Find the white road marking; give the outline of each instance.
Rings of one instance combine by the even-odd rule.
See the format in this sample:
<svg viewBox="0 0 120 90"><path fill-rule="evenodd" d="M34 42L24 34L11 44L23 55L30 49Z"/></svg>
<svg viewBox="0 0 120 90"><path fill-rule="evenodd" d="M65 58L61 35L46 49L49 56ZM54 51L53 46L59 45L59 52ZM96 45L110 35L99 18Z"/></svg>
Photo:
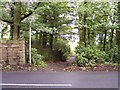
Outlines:
<svg viewBox="0 0 120 90"><path fill-rule="evenodd" d="M50 86L57 87L71 87L73 85L71 84L0 84L0 86L35 86L40 87L38 86L43 86L50 87L48 86L52 87Z"/></svg>

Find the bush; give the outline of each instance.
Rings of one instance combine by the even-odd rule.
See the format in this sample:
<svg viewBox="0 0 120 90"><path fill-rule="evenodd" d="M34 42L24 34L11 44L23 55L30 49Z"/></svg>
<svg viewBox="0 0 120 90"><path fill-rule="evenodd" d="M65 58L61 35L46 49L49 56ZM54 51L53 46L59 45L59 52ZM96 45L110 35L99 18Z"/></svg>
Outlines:
<svg viewBox="0 0 120 90"><path fill-rule="evenodd" d="M33 65L35 65L41 67L45 67L46 65L46 63L44 61L44 57L42 55L38 54L38 53L36 48L32 48L32 61Z"/></svg>
<svg viewBox="0 0 120 90"><path fill-rule="evenodd" d="M117 46L115 46L111 49L106 50L106 55L107 53L108 57L106 60L107 62L118 63L119 59L118 53L118 49Z"/></svg>
<svg viewBox="0 0 120 90"><path fill-rule="evenodd" d="M76 47L76 51L75 49L76 55L76 61L78 66L94 66L97 64L95 63L100 63L104 62L107 57L108 57L106 53L104 51L100 51L97 47L93 46L83 47L85 46L80 46Z"/></svg>
<svg viewBox="0 0 120 90"><path fill-rule="evenodd" d="M67 60L70 54L70 45L68 45L67 41L62 39L58 40L58 41L54 43L54 50L56 54L60 54L56 56L58 56L58 58L59 58L63 61Z"/></svg>

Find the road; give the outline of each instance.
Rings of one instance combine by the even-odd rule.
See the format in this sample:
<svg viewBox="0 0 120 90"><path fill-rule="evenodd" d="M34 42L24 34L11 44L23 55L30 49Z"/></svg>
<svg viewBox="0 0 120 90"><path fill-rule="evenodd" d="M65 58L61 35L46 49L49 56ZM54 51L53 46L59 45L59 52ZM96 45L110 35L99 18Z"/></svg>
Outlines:
<svg viewBox="0 0 120 90"><path fill-rule="evenodd" d="M2 72L2 84L1 82L2 88L23 88L27 87L32 88L118 88L118 72L68 72L53 72L47 73L37 71L35 72L26 72L21 71L17 72Z"/></svg>

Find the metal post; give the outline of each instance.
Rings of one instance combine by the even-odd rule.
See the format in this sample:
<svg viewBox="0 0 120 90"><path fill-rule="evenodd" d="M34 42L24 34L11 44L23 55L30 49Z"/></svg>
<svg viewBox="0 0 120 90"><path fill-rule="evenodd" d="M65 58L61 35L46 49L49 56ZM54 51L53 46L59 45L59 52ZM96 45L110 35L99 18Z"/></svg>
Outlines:
<svg viewBox="0 0 120 90"><path fill-rule="evenodd" d="M29 63L31 66L32 61L31 63L31 28L32 18L30 22L29 33Z"/></svg>

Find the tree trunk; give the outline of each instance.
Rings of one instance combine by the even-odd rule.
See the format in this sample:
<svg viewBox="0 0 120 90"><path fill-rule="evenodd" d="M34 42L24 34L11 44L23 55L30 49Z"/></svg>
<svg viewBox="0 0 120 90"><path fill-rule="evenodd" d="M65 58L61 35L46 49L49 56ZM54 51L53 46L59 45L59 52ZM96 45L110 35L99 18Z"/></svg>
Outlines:
<svg viewBox="0 0 120 90"><path fill-rule="evenodd" d="M86 26L85 28L86 22L86 15L84 13L83 20L83 26L84 24L83 31L84 29L83 33L84 33L83 39L85 47L86 47Z"/></svg>
<svg viewBox="0 0 120 90"><path fill-rule="evenodd" d="M79 45L83 43L83 28L79 26L78 27L79 40ZM79 15L79 20L82 19L82 14L79 13L78 17Z"/></svg>
<svg viewBox="0 0 120 90"><path fill-rule="evenodd" d="M88 28L88 45L90 45L90 30Z"/></svg>
<svg viewBox="0 0 120 90"><path fill-rule="evenodd" d="M45 32L43 33L42 42L42 46L45 48L47 44L47 33Z"/></svg>
<svg viewBox="0 0 120 90"><path fill-rule="evenodd" d="M53 34L50 34L50 48L52 51L53 43Z"/></svg>
<svg viewBox="0 0 120 90"><path fill-rule="evenodd" d="M41 47L42 44L42 32L40 30L39 37L39 43Z"/></svg>
<svg viewBox="0 0 120 90"><path fill-rule="evenodd" d="M13 33L14 27L12 23L10 26L10 38L12 41L14 36Z"/></svg>
<svg viewBox="0 0 120 90"><path fill-rule="evenodd" d="M105 30L104 35L104 42L103 47L103 51L105 51L106 47L106 40L107 34L107 30Z"/></svg>
<svg viewBox="0 0 120 90"><path fill-rule="evenodd" d="M120 2L118 2L118 21L119 27L116 32L116 36L118 48L118 60L120 64Z"/></svg>
<svg viewBox="0 0 120 90"><path fill-rule="evenodd" d="M116 32L116 36L118 49L118 60L120 64L120 31L117 30Z"/></svg>
<svg viewBox="0 0 120 90"><path fill-rule="evenodd" d="M84 33L83 40L84 40L84 44L86 48L86 27L85 26L86 25L86 17L88 16L86 15L86 11L84 11L84 15L83 15L83 25L84 25L83 30L85 31L83 32ZM87 2L86 2L86 0L84 1L84 5L86 5ZM86 7L86 6L85 6Z"/></svg>
<svg viewBox="0 0 120 90"><path fill-rule="evenodd" d="M110 42L110 49L112 49L113 45L113 41L114 29L111 30Z"/></svg>
<svg viewBox="0 0 120 90"><path fill-rule="evenodd" d="M21 17L21 2L15 2L15 6L16 6L14 9L13 18L14 16L13 21L13 39L16 40L19 38L20 27Z"/></svg>
<svg viewBox="0 0 120 90"><path fill-rule="evenodd" d="M103 33L102 32L98 35L100 35L99 38L100 44L99 42L99 47L102 51L103 50L102 45L103 47Z"/></svg>
<svg viewBox="0 0 120 90"><path fill-rule="evenodd" d="M13 40L13 33L14 27L13 23L11 23L10 26L10 39ZM14 15L13 12L14 12L14 8L15 7L11 6L11 18L13 22ZM14 3L13 3L14 5L16 4Z"/></svg>
<svg viewBox="0 0 120 90"><path fill-rule="evenodd" d="M38 42L38 31L36 31L36 39Z"/></svg>

